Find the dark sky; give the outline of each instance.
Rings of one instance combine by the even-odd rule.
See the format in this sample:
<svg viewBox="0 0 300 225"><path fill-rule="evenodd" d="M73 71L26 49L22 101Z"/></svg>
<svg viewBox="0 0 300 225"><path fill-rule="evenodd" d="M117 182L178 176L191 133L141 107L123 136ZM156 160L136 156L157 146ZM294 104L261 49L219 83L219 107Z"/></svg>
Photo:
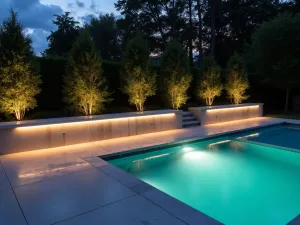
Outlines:
<svg viewBox="0 0 300 225"><path fill-rule="evenodd" d="M82 23L90 18L91 15L98 15L101 13L109 13L114 12L117 16L118 14L114 8L114 4L117 0L0 0L0 22L2 23L3 19L7 17L8 13L8 9L11 7L16 10L19 14L19 18L21 22L25 28L25 33L29 35L33 41L33 47L36 53L39 54L48 46L46 38L50 33L52 31L56 29L56 27L52 22L54 14L61 14L66 11L70 11L73 16Z"/></svg>

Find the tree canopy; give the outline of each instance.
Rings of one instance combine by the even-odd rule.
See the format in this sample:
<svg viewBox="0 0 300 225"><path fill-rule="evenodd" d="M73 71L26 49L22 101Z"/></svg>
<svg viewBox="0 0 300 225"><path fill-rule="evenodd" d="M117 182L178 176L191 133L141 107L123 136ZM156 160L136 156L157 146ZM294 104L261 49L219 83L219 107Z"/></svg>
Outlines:
<svg viewBox="0 0 300 225"><path fill-rule="evenodd" d="M117 25L117 19L114 14L99 14L101 15L97 18L92 18L90 22L85 25L86 28L89 29L95 43L96 47L99 51L103 59L106 60L116 61L121 59L121 47L120 30Z"/></svg>
<svg viewBox="0 0 300 225"><path fill-rule="evenodd" d="M287 103L288 99L289 89L294 87L300 83L300 78L299 74L300 68L300 15L293 16L292 14L283 14L268 22L263 23L255 32L252 37L252 45L247 55L252 65L256 68L255 72L261 76L264 81L268 82L277 87L284 88L287 90ZM286 104L286 110L288 105Z"/></svg>
<svg viewBox="0 0 300 225"><path fill-rule="evenodd" d="M66 103L70 105L74 109L86 115L91 115L95 113L103 110L103 104L109 100L109 94L107 90L107 86L105 84L105 80L102 75L102 64L100 56L90 35L87 31L82 31L78 38L74 43L70 53L68 61L67 74L65 78L65 84L64 88L65 98Z"/></svg>
<svg viewBox="0 0 300 225"><path fill-rule="evenodd" d="M229 98L233 104L239 104L246 100L249 96L246 95L246 90L249 88L248 77L245 66L244 62L240 56L236 53L230 58L230 59L227 65L227 74L225 88L227 92Z"/></svg>
<svg viewBox="0 0 300 225"><path fill-rule="evenodd" d="M172 106L172 108L177 110L184 104L185 104L188 98L187 92L190 86L192 78L189 73L189 65L186 51L184 49L181 44L177 41L173 40L167 47L162 58L162 67L161 69L165 79L165 92L167 99L168 103Z"/></svg>
<svg viewBox="0 0 300 225"><path fill-rule="evenodd" d="M206 58L204 58L201 68L201 71L199 85L196 91L200 98L204 100L206 105L212 105L215 98L216 97L220 96L223 88L221 80L221 71L220 67L211 56Z"/></svg>
<svg viewBox="0 0 300 225"><path fill-rule="evenodd" d="M64 14L60 15L53 15L57 18L52 22L56 25L57 25L57 29L56 31L52 31L50 35L47 38L47 39L49 43L49 48L45 50L44 54L49 55L55 56L66 57L71 49L73 44L77 37L78 37L80 28L78 27L79 22L74 20L74 18L70 16L70 12L65 12Z"/></svg>
<svg viewBox="0 0 300 225"><path fill-rule="evenodd" d="M8 18L4 20L0 28L0 65L4 65L8 63L10 61L14 59L15 53L16 53L29 58L32 58L34 53L31 47L31 39L23 34L23 27L18 20L18 14L12 9L10 9L10 13Z"/></svg>
<svg viewBox="0 0 300 225"><path fill-rule="evenodd" d="M0 103L1 111L8 114L14 114L17 120L21 120L24 118L26 110L32 109L37 106L35 97L40 91L39 85L41 81L39 76L36 74L36 70L33 63L33 52L31 48L31 41L28 37L24 35L23 27L18 20L18 14L10 9L10 14L0 27L0 48L2 54L0 60Z"/></svg>
<svg viewBox="0 0 300 225"><path fill-rule="evenodd" d="M149 50L146 41L141 35L137 35L128 42L124 56L123 67L123 76L124 86L123 90L129 97L129 103L136 106L137 111L143 111L145 102L148 97L154 95L156 91L156 74L151 71L149 67L149 60L150 62L149 54Z"/></svg>

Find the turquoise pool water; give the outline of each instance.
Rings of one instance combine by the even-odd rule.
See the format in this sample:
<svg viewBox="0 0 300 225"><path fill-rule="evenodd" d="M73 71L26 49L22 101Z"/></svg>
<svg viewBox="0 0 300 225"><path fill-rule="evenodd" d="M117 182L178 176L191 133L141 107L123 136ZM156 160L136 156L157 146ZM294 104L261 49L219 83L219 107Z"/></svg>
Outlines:
<svg viewBox="0 0 300 225"><path fill-rule="evenodd" d="M203 141L189 143L145 153L110 160L108 161L114 165L130 173L183 202L227 225L280 225L287 224L300 213L300 156L298 152L284 150L280 147L273 147L277 144L286 147L300 148L300 137L298 127L292 126L278 126L270 128Z"/></svg>

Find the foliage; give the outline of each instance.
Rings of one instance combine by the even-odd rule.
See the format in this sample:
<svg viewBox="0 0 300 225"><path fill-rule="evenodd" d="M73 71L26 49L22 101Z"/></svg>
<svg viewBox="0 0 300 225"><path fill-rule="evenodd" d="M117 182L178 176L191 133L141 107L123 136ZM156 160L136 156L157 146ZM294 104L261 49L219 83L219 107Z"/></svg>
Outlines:
<svg viewBox="0 0 300 225"><path fill-rule="evenodd" d="M65 100L70 106L86 115L91 115L102 110L103 110L103 104L109 100L108 98L109 94L107 90L107 86L105 84L105 80L102 76L102 62L90 35L86 31L81 33L77 40L75 42L71 50L68 62L67 76L65 78L65 87L64 85Z"/></svg>
<svg viewBox="0 0 300 225"><path fill-rule="evenodd" d="M116 9L121 12L122 17L117 23L119 27L123 32L125 37L130 36L138 31L145 36L149 43L152 52L163 52L168 42L173 39L178 40L189 52L191 56L191 49L197 46L200 53L207 55L215 48L215 59L220 65L225 66L229 58L235 51L241 53L246 43L250 42L252 34L259 25L285 11L299 12L299 1L258 0L252 1L242 1L232 0L228 1L214 0L146 0L118 0L116 4Z"/></svg>
<svg viewBox="0 0 300 225"><path fill-rule="evenodd" d="M137 36L128 42L124 56L124 68L123 75L124 87L123 91L129 96L129 100L130 104L135 104L137 111L144 111L144 104L147 98L148 97L154 95L156 91L156 77L155 73L151 72L149 68L149 51L147 45L145 41L141 35L137 35Z"/></svg>
<svg viewBox="0 0 300 225"><path fill-rule="evenodd" d="M298 74L300 69L300 16L293 16L288 14L284 14L272 20L261 25L259 29L253 34L251 47L247 54L248 59L257 70L255 72L260 75L263 80L275 86L276 87L287 89L286 108L287 108L289 89L290 89L300 84L300 78Z"/></svg>
<svg viewBox="0 0 300 225"><path fill-rule="evenodd" d="M0 42L1 50L3 53L0 63L0 102L1 110L5 113L14 114L17 120L22 120L27 110L32 109L37 106L35 97L40 91L39 85L40 83L40 77L35 74L32 59L32 52L30 44L31 42L23 33L23 26L19 23L17 14L11 9L9 18L4 21L0 28Z"/></svg>
<svg viewBox="0 0 300 225"><path fill-rule="evenodd" d="M18 18L18 14L10 8L10 13L9 18L3 21L3 22L0 28L0 64L1 66L6 65L10 60L11 62L14 58L16 53L23 56L27 58L29 58L33 57L33 52L31 46L31 39L23 34L23 26L19 23Z"/></svg>
<svg viewBox="0 0 300 225"><path fill-rule="evenodd" d="M52 22L56 25L57 25L58 29L50 34L47 38L47 39L49 43L49 48L45 50L44 54L49 56L50 55L65 57L67 57L67 56L71 49L74 42L78 36L79 34L79 25L78 27L79 22L74 20L74 18L70 16L70 12L66 12L62 15L55 15L56 19L56 20Z"/></svg>
<svg viewBox="0 0 300 225"><path fill-rule="evenodd" d="M27 62L25 58L17 55L15 55L13 61L8 62L7 66L1 67L0 71L1 83L1 88L0 90L1 96L0 100L2 111L10 114L14 114L17 120L23 120L26 110L32 109L36 107L36 101L35 97L40 91L39 85L40 83L40 77L32 74L31 62Z"/></svg>
<svg viewBox="0 0 300 225"><path fill-rule="evenodd" d="M165 78L167 99L169 103L173 109L178 109L184 104L185 104L188 98L187 94L187 90L189 89L192 78L189 73L188 59L185 51L178 41L172 41L167 47L166 51L164 53L162 60L162 73Z"/></svg>
<svg viewBox="0 0 300 225"><path fill-rule="evenodd" d="M149 57L150 53L146 42L142 35L138 34L135 37L128 41L128 42L125 49L124 55L123 62L126 68L126 70L131 70L137 66L139 66L142 68L148 67L149 62L150 58Z"/></svg>
<svg viewBox="0 0 300 225"><path fill-rule="evenodd" d="M123 18L118 21L119 26L124 32L126 36L132 37L132 35L138 31L146 37L149 43L151 51L157 51L159 52L163 50L170 39L177 39L185 42L189 29L188 20L186 20L186 13L188 13L188 6L186 1L157 0L118 0L116 4L116 9L120 11L123 16Z"/></svg>
<svg viewBox="0 0 300 225"><path fill-rule="evenodd" d="M37 57L37 61L39 68L39 73L41 77L42 82L41 86L42 92L37 96L38 106L38 110L59 110L64 108L64 102L62 101L63 95L62 96L63 77L65 76L67 60L62 57Z"/></svg>
<svg viewBox="0 0 300 225"><path fill-rule="evenodd" d="M199 84L198 91L199 97L203 99L205 101L206 105L212 105L213 101L214 101L215 97L220 96L223 88L221 82L221 75L220 68L213 58L209 57L208 58L204 58L202 65L201 72L201 76Z"/></svg>
<svg viewBox="0 0 300 225"><path fill-rule="evenodd" d="M177 110L184 104L185 104L188 99L187 91L189 89L192 78L190 75L181 75L177 73L179 72L174 71L170 76L170 77L167 81L167 92L169 100L172 104L172 108Z"/></svg>
<svg viewBox="0 0 300 225"><path fill-rule="evenodd" d="M147 98L147 97L151 96L155 94L156 89L154 88L156 83L156 76L149 74L149 70L145 70L138 66L131 71L131 75L127 76L125 79L126 84L124 92L128 94L130 104L132 104L136 106L137 111L143 111L144 109L144 104Z"/></svg>
<svg viewBox="0 0 300 225"><path fill-rule="evenodd" d="M117 20L114 14L100 14L99 18L92 18L89 24L86 24L86 28L89 29L95 43L96 47L99 51L101 55L104 60L110 60L115 61L120 59L121 57L120 29L117 26Z"/></svg>
<svg viewBox="0 0 300 225"><path fill-rule="evenodd" d="M226 90L229 98L233 104L238 104L242 103L242 101L247 99L249 96L245 95L246 91L249 87L249 85L247 75L245 68L244 63L239 55L235 53L230 59L227 66L227 79L225 87Z"/></svg>

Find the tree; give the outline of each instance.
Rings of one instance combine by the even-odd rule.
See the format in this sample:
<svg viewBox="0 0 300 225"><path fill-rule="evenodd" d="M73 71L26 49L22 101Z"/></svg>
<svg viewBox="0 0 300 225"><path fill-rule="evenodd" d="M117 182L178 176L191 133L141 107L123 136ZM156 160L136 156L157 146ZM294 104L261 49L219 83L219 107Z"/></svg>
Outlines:
<svg viewBox="0 0 300 225"><path fill-rule="evenodd" d="M149 68L149 51L147 45L145 41L141 35L137 35L128 42L125 53L124 58L124 67L123 74L124 86L123 90L129 97L129 103L136 106L137 111L144 111L144 104L147 98L154 95L156 91L156 76Z"/></svg>
<svg viewBox="0 0 300 225"><path fill-rule="evenodd" d="M211 46L210 51L215 54L215 59L220 65L225 67L230 57L235 52L242 54L244 50L245 45L251 41L251 37L256 28L264 22L270 20L286 10L287 1L269 0L242 1L232 0L228 1L212 0L203 0L203 34L204 46Z"/></svg>
<svg viewBox="0 0 300 225"><path fill-rule="evenodd" d="M202 17L202 13L201 0L196 0L197 4L196 4L198 20L198 31L197 35L198 39L198 55L199 53L198 61L198 65L202 65L201 64L203 57L203 39L202 35L203 26Z"/></svg>
<svg viewBox="0 0 300 225"><path fill-rule="evenodd" d="M100 52L103 59L106 60L110 60L115 61L120 59L121 57L120 29L117 26L117 20L114 14L100 14L99 18L92 18L89 24L86 24L86 28L88 28L89 29L95 43L96 47Z"/></svg>
<svg viewBox="0 0 300 225"><path fill-rule="evenodd" d="M3 112L10 114L14 114L17 120L23 120L26 110L33 109L36 105L36 101L35 97L40 91L39 84L41 83L40 78L36 73L33 64L33 52L31 46L31 41L28 37L24 35L23 27L18 20L18 14L10 9L10 16L4 21L0 28L0 47L1 51L0 66L0 105Z"/></svg>
<svg viewBox="0 0 300 225"><path fill-rule="evenodd" d="M199 87L197 91L200 98L201 98L205 101L206 105L212 105L215 98L215 97L220 96L222 91L221 76L220 68L213 58L209 57L204 59L202 64L200 82Z"/></svg>
<svg viewBox="0 0 300 225"><path fill-rule="evenodd" d="M252 64L258 70L254 71L261 76L264 81L277 87L286 89L286 95L285 112L288 108L289 94L291 88L295 87L299 87L300 81L299 70L300 72L300 15L293 16L289 14L285 14L261 25L252 36L252 45L248 53L248 60L252 58Z"/></svg>
<svg viewBox="0 0 300 225"><path fill-rule="evenodd" d="M68 61L67 74L65 78L65 84L64 88L65 98L66 103L70 105L74 109L86 115L91 115L101 111L104 107L104 103L109 100L109 93L105 84L105 80L102 74L102 62L99 54L91 37L87 31L82 31L79 37L74 43L72 48L70 54Z"/></svg>
<svg viewBox="0 0 300 225"><path fill-rule="evenodd" d="M162 73L165 78L166 90L167 99L172 108L177 110L184 104L185 104L188 98L187 92L190 86L192 78L189 73L189 64L187 54L178 41L172 41L167 47L167 48L163 55L162 62Z"/></svg>
<svg viewBox="0 0 300 225"><path fill-rule="evenodd" d="M229 98L233 104L238 104L242 103L242 101L247 99L249 97L245 95L246 91L249 87L249 85L247 75L245 68L244 63L241 58L236 52L230 59L227 66L227 78L225 88L227 92Z"/></svg>
<svg viewBox="0 0 300 225"><path fill-rule="evenodd" d="M125 33L134 33L138 30L146 38L152 51L162 52L169 40L174 39L180 40L182 43L186 44L187 38L191 37L189 30L191 31L188 20L185 15L187 15L186 10L188 7L186 1L178 0L118 0L116 4L116 9L121 12L123 18L119 22L120 26Z"/></svg>
<svg viewBox="0 0 300 225"><path fill-rule="evenodd" d="M44 54L49 55L59 56L63 57L67 57L71 49L73 44L77 38L79 34L80 27L78 26L79 22L75 21L73 17L71 17L69 12L66 12L62 15L53 15L57 18L53 22L58 28L57 30L53 32L52 30L51 34L47 37L47 39L49 43L49 48L45 50Z"/></svg>

